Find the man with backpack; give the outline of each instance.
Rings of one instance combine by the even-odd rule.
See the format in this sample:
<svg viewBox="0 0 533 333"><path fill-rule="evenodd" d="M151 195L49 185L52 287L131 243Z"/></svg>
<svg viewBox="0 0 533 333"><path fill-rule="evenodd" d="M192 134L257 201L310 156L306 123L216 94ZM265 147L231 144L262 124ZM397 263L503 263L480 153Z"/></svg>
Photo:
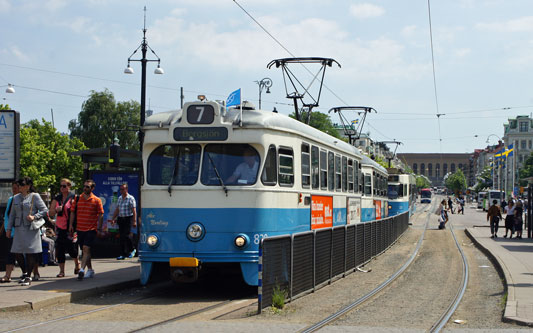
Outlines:
<svg viewBox="0 0 533 333"><path fill-rule="evenodd" d="M497 204L497 200L493 200L493 203L488 210L487 215L487 221L490 221L491 234L491 238L496 238L497 236L498 229L499 225L499 220L502 219L500 208Z"/></svg>

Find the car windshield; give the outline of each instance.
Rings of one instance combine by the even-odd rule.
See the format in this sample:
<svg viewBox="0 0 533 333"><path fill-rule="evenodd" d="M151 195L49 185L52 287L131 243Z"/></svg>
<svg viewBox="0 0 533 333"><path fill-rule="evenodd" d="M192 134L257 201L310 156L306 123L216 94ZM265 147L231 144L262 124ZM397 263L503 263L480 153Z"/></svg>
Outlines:
<svg viewBox="0 0 533 333"><path fill-rule="evenodd" d="M424 198L430 198L431 196L431 192L429 191L421 191L421 197Z"/></svg>
<svg viewBox="0 0 533 333"><path fill-rule="evenodd" d="M247 144L209 144L204 147L201 177L201 183L205 185L214 186L219 186L223 184L229 186L252 185L256 183L260 162L260 158L258 152L251 146Z"/></svg>
<svg viewBox="0 0 533 333"><path fill-rule="evenodd" d="M500 192L490 192L490 195L491 199L500 199Z"/></svg>
<svg viewBox="0 0 533 333"><path fill-rule="evenodd" d="M151 153L147 163L147 183L153 185L192 185L197 182L200 160L201 146L197 144L171 144L159 146Z"/></svg>

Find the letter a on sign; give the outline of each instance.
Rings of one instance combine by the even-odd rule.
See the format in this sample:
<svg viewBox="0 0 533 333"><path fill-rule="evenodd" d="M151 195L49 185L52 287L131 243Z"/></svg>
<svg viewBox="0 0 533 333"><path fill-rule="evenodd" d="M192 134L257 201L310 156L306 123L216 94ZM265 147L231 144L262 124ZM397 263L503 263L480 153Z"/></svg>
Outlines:
<svg viewBox="0 0 533 333"><path fill-rule="evenodd" d="M0 126L4 126L4 128L8 128L7 127L6 121L4 115L3 115L1 116L0 117Z"/></svg>

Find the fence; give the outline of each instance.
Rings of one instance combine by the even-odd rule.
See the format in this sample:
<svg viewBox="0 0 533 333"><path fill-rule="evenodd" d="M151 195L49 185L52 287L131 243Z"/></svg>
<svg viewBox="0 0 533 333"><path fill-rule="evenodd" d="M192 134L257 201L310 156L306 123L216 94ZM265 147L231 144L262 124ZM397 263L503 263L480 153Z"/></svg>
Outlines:
<svg viewBox="0 0 533 333"><path fill-rule="evenodd" d="M262 309L271 305L274 289L277 288L286 293L285 299L291 300L307 292L313 291L337 278L343 277L378 255L392 245L408 227L409 217L408 212L381 220L322 229L288 235L263 238L260 246L259 269L258 308L259 314Z"/></svg>

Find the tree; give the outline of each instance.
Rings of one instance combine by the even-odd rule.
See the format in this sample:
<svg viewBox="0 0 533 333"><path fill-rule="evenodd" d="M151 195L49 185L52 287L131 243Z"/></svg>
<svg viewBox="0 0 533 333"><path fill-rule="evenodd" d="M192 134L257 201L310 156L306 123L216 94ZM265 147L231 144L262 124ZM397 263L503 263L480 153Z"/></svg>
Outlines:
<svg viewBox="0 0 533 333"><path fill-rule="evenodd" d="M431 183L428 178L422 175L416 175L416 185L417 189L427 188L431 187Z"/></svg>
<svg viewBox="0 0 533 333"><path fill-rule="evenodd" d="M311 112L311 117L309 125L312 127L317 129L334 137L339 139L344 140L344 139L339 133L331 121L330 117L326 114L316 111ZM306 123L307 118L308 114L306 112L301 122ZM295 119L295 114L293 113L288 116Z"/></svg>
<svg viewBox="0 0 533 333"><path fill-rule="evenodd" d="M72 120L69 124L69 129L71 133L71 137L75 137L79 139L89 148L101 148L110 146L113 143L114 135L118 137L121 148L139 150L139 145L138 138L135 129L128 131L122 131L128 129L128 125L133 125L137 128L140 121L140 105L137 101L120 102L116 103L113 93L106 89L102 92L91 91L90 97L82 105L82 110L78 115L77 121Z"/></svg>
<svg viewBox="0 0 533 333"><path fill-rule="evenodd" d="M479 192L483 190L484 188L488 188L492 187L492 183L491 168L490 166L485 166L483 170L479 176L477 178L477 182L474 188L474 192Z"/></svg>
<svg viewBox="0 0 533 333"><path fill-rule="evenodd" d="M20 153L21 151L20 161L21 175L31 177L36 188L40 191L46 191L49 187L52 193L57 193L59 190L58 183L61 178L68 178L76 184L81 184L82 180L83 166L80 157L68 156L70 152L86 149L85 145L77 138L70 138L66 135L61 134L48 122L43 119L42 124L37 120L32 120L26 123L21 126L20 137L21 142Z"/></svg>
<svg viewBox="0 0 533 333"><path fill-rule="evenodd" d="M519 171L519 182L520 186L528 186L528 182L524 179L526 178L533 177L533 154L530 154L530 156L526 158L523 164L521 169Z"/></svg>
<svg viewBox="0 0 533 333"><path fill-rule="evenodd" d="M10 106L7 104L3 105L5 104L0 104L0 110L11 110Z"/></svg>
<svg viewBox="0 0 533 333"><path fill-rule="evenodd" d="M462 170L459 169L454 173L448 176L445 180L445 184L447 188L451 190L457 195L460 191L464 192L465 191L467 186L466 179L465 175L463 174Z"/></svg>

